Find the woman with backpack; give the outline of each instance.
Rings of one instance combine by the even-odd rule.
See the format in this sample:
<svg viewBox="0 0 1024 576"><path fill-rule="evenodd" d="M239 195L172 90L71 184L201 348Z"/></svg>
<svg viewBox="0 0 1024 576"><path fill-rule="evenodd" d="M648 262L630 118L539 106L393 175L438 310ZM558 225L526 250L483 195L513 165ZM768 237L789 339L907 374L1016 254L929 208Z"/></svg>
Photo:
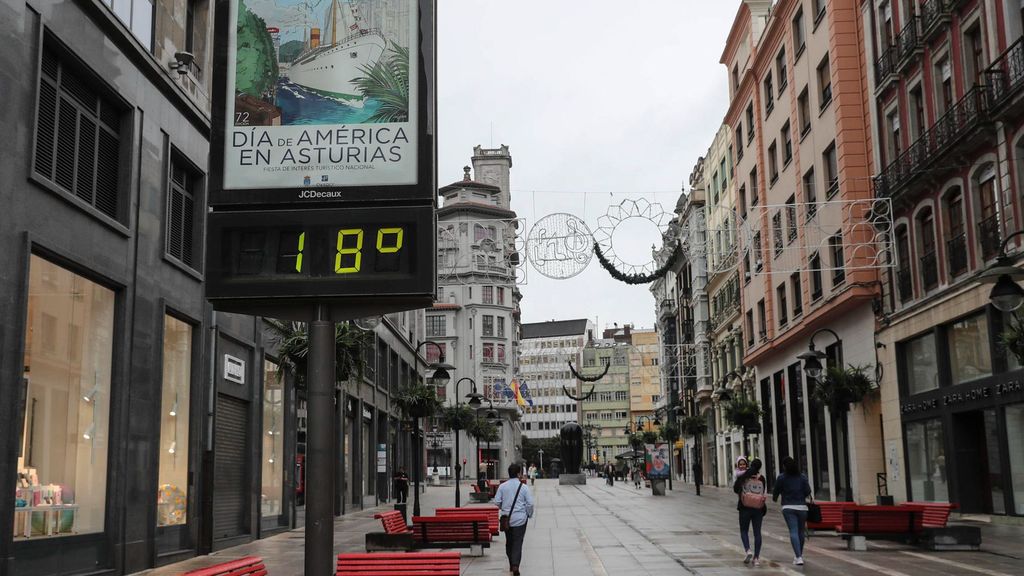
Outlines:
<svg viewBox="0 0 1024 576"><path fill-rule="evenodd" d="M778 476L773 489L773 501L777 501L781 494L782 500L782 510L783 516L789 530L791 543L794 553L794 565L804 565L802 554L806 538L807 500L811 493L811 489L806 476L801 473L795 460L788 456L782 460L783 473Z"/></svg>
<svg viewBox="0 0 1024 576"><path fill-rule="evenodd" d="M740 535L745 552L744 565L752 562L755 567L761 565L759 557L762 544L762 522L767 509L765 502L767 498L766 482L761 472L762 462L755 458L750 462L748 467L735 480L733 489L739 496L737 507L739 513ZM752 553L750 547L748 530L753 525L754 541L754 548Z"/></svg>

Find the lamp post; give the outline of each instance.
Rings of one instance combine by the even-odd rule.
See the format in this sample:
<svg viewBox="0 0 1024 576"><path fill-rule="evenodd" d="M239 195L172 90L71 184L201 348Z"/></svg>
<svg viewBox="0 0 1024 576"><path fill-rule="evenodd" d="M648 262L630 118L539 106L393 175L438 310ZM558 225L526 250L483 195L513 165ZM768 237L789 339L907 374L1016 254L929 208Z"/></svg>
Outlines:
<svg viewBox="0 0 1024 576"><path fill-rule="evenodd" d="M436 474L437 468L437 453L443 445L443 443L437 429L437 426L433 426L432 433L429 444L433 454L433 468Z"/></svg>
<svg viewBox="0 0 1024 576"><path fill-rule="evenodd" d="M643 420L646 419L649 426L660 426L661 423L657 416L652 420L650 416L645 415L641 415L637 417L635 427L636 433L641 433L644 431L643 426ZM644 469L646 474L646 466L647 452L646 443L643 443L644 461ZM626 435L630 434L630 427L628 423L625 429Z"/></svg>
<svg viewBox="0 0 1024 576"><path fill-rule="evenodd" d="M985 283L995 283L989 297L993 306L1003 312L1016 312L1024 302L1024 290L1014 280L1024 277L1024 270L1012 265L1012 259L1005 253L1010 240L1019 235L1024 234L1024 230L1019 230L1009 235L1001 244L999 254L994 265L979 276L980 280Z"/></svg>
<svg viewBox="0 0 1024 576"><path fill-rule="evenodd" d="M457 508L461 506L461 497L459 487L459 483L462 471L461 460L460 462L461 455L459 447L460 431L457 426L454 431L455 441L454 472L455 470L455 505ZM480 406L482 396L477 393L476 384L472 378L468 377L463 377L456 382L454 392L455 404L456 410L459 405L459 385L464 381L469 381L472 387L471 392L467 395L469 407L475 409Z"/></svg>
<svg viewBox="0 0 1024 576"><path fill-rule="evenodd" d="M493 406L493 402L490 398L486 398L489 404L489 408L485 414L486 421L496 426L501 426L501 421L498 413ZM491 480L490 467L491 461L488 459L485 463L485 479ZM489 457L491 441L489 433L486 440L486 449Z"/></svg>
<svg viewBox="0 0 1024 576"><path fill-rule="evenodd" d="M543 448L539 448L538 451L540 468L541 470L542 475L543 473L543 458L544 452Z"/></svg>
<svg viewBox="0 0 1024 576"><path fill-rule="evenodd" d="M827 354L815 349L814 339L821 333L828 333L835 339L836 343L840 343L841 339L836 332L827 328L822 328L813 333L808 344L808 351L797 356L803 363L803 370L808 379L819 383L826 367L822 365L823 360L827 366ZM843 432L843 444L844 456L847 460L845 479L846 489L845 500L852 500L852 486L850 486L849 465L848 425L847 412L843 411L840 420Z"/></svg>
<svg viewBox="0 0 1024 576"><path fill-rule="evenodd" d="M428 368L434 369L434 373L428 378L429 383L435 387L442 388L447 385L451 378L449 370L454 370L454 367L444 361L444 347L438 343L430 340L420 341L414 351L414 356L419 360L419 349L428 344L434 345L438 349L439 355L437 362L424 362ZM414 517L420 515L420 485L423 465L421 461L423 447L421 443L422 436L419 429L419 417L413 417L414 469L414 492L413 513Z"/></svg>

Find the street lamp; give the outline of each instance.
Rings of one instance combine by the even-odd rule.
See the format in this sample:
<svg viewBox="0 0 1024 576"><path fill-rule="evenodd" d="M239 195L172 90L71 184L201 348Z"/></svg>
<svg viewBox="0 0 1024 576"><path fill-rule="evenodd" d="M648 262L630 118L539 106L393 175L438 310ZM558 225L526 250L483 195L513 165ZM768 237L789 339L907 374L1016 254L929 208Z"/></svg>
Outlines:
<svg viewBox="0 0 1024 576"><path fill-rule="evenodd" d="M808 347L808 351L797 356L804 364L803 370L808 378L816 381L820 379L823 371L822 360L826 360L826 354L820 351L816 350L814 343L815 337L824 332L831 334L837 342L841 342L841 338L833 331L827 328L821 328L812 335Z"/></svg>
<svg viewBox="0 0 1024 576"><path fill-rule="evenodd" d="M453 432L455 437L455 454L454 458L455 484L455 504L456 508L461 506L461 497L459 487L459 482L461 475L462 468L461 463L461 454L459 448L460 431L458 427L459 423L456 421L456 428ZM456 382L454 393L456 412L459 405L459 385L464 381L469 381L472 387L470 392L467 396L469 405L473 408L479 407L481 395L477 393L475 381L469 377L463 377Z"/></svg>
<svg viewBox="0 0 1024 576"><path fill-rule="evenodd" d="M419 343L414 352L418 360L418 353L421 347L428 344L433 344L438 350L439 354L438 361L431 363L427 363L428 369L433 369L434 373L429 378L432 385L440 388L446 386L451 379L450 371L456 370L453 366L445 362L445 348L435 341L426 340Z"/></svg>
<svg viewBox="0 0 1024 576"><path fill-rule="evenodd" d="M499 413L493 408L493 402L490 398L486 398L489 404L489 408L484 415L485 419L490 423L498 427L502 425ZM486 467L485 478L489 480L491 476L490 472L491 462L489 459L486 463ZM489 457L491 442L490 435L488 435L486 442L486 449Z"/></svg>
<svg viewBox="0 0 1024 576"><path fill-rule="evenodd" d="M1020 230L1009 235L1001 244L999 254L993 267L982 273L978 278L984 283L995 283L989 297L993 306L1003 312L1014 312L1024 304L1024 290L1016 283L1015 279L1024 278L1024 270L1012 265L1011 258L1005 253L1010 240L1019 235L1024 234L1024 230Z"/></svg>

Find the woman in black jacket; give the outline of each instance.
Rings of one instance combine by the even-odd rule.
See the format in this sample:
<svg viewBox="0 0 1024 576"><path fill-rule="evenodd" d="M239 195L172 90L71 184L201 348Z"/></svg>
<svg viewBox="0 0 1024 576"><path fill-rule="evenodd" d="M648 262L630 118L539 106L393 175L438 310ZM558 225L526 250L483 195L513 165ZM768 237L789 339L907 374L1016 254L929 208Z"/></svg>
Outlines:
<svg viewBox="0 0 1024 576"><path fill-rule="evenodd" d="M802 555L806 537L807 499L812 492L806 476L801 473L795 460L788 456L782 460L783 473L778 476L772 493L773 501L777 501L780 495L782 499L782 512L789 530L791 543L794 553L794 565L804 565Z"/></svg>

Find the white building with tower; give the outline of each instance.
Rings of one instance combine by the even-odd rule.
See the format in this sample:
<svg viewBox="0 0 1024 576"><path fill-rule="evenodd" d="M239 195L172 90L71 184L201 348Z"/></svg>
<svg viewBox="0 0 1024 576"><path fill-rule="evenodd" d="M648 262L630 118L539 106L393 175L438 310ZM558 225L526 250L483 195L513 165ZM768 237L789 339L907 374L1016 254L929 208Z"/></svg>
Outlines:
<svg viewBox="0 0 1024 576"><path fill-rule="evenodd" d="M458 461L464 460L463 477L478 478L477 459L489 478L502 477L510 462L520 460L520 409L507 391L518 366L519 320L521 294L516 285L516 268L520 261L516 249L517 219L509 204L509 174L513 161L505 145L495 149L474 148L471 167L465 167L464 179L438 189L442 206L437 210L438 230L438 291L436 304L426 312L426 338L438 344L425 346L429 359L433 360L443 352L446 361L456 367L445 392L448 404L465 402L474 382L478 392L484 395L484 410L492 404L502 417L498 442L481 445L478 454L475 440L461 431ZM442 465L451 465L450 456L455 447L448 433L445 442L436 448Z"/></svg>
<svg viewBox="0 0 1024 576"><path fill-rule="evenodd" d="M574 319L523 324L519 358L520 368L518 375L520 385L525 383L532 399L532 405L525 406L522 426L523 434L530 438L548 438L557 436L562 425L571 421L579 421L577 402L564 393L563 387L576 394L577 383L569 368L568 361L578 368L582 365L582 349L592 337L594 325L589 319Z"/></svg>

